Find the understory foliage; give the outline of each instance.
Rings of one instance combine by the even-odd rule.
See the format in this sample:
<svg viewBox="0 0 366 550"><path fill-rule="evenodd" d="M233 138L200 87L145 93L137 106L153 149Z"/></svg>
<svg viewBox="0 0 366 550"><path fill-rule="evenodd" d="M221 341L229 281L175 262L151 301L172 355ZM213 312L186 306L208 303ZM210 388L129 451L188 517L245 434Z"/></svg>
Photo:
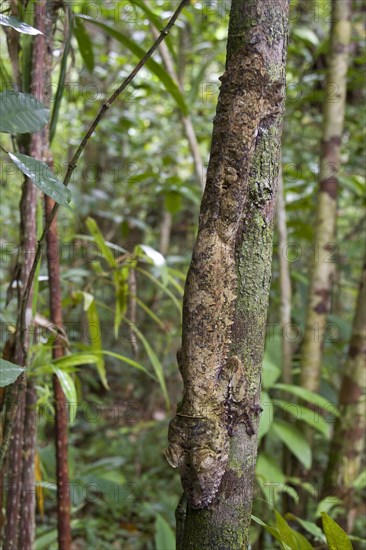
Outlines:
<svg viewBox="0 0 366 550"><path fill-rule="evenodd" d="M37 313L27 367L37 389L37 427L36 474L37 520L36 550L55 547L56 533L53 373L58 376L69 406L69 454L74 548L170 550L174 548L174 511L182 489L177 474L166 464L162 451L167 445L167 425L182 388L175 355L180 345L183 288L195 237L214 114L224 65L230 1L194 1L186 8L165 42L174 75L160 49L108 112L79 161L67 189L61 185L68 163L103 102L130 72L154 40L153 28L161 30L176 6L171 0L113 2L75 2L59 12L55 24L51 107L49 111L27 93L27 65L33 33L25 27L20 30L22 89L14 89L10 57L0 60L2 187L1 220L1 342L4 347L16 330L16 272L19 237L19 202L24 174L28 175L38 188L62 205L58 217L60 246L57 252L61 265L65 357L52 360L52 346L58 329L49 322L47 269L44 261L37 275L33 304ZM314 234L314 216L317 192L323 102L336 100L324 87L330 18L329 3L297 0L292 4L287 71L287 96L282 151L283 184L286 202L288 242L284 245L275 234L270 302L262 383L262 412L251 540L252 548L361 548L366 478L361 473L354 483L356 510L353 530L348 537L336 522L346 513L342 501L323 491L322 482L338 407L338 394L349 343L360 275L365 222L365 187L363 141L365 42L361 2L355 1L338 205L337 239L328 260L335 265L331 311L324 340L321 388L319 394L304 390L299 384L301 343L304 331L310 262L318 254ZM54 165L52 173L14 148L13 133L36 132L50 120ZM283 331L280 326L279 256L289 264L292 287L291 327ZM292 338L292 384L282 383L281 338ZM191 119L203 165L202 174L197 174L182 118ZM13 383L22 370L2 360L1 387ZM20 21L33 25L32 2L20 11ZM44 224L39 198L38 237ZM19 21L3 19L0 25L19 27ZM6 35L2 32L0 45L6 51Z"/></svg>

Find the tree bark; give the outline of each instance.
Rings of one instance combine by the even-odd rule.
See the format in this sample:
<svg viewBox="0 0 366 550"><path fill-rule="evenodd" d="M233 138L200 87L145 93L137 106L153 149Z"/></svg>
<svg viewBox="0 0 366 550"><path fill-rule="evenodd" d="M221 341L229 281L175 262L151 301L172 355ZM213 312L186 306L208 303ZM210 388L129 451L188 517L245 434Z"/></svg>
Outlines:
<svg viewBox="0 0 366 550"><path fill-rule="evenodd" d="M342 520L342 524L351 533L355 517L353 484L360 472L365 445L366 419L365 409L366 393L366 260L365 254L353 324L352 334L340 389L339 400L339 410L340 414L336 422L329 453L329 460L324 479L323 496L334 495L343 499L347 517Z"/></svg>
<svg viewBox="0 0 366 550"><path fill-rule="evenodd" d="M314 253L311 267L306 326L302 345L301 362L301 386L312 391L317 391L320 385L323 341L326 328L327 317L330 309L330 300L334 269L334 256L337 252L335 240L338 178L340 166L340 150L344 121L346 93L346 81L351 33L351 0L332 0L332 12L331 37L324 104L323 136L320 161L319 188L317 198L316 222L314 240Z"/></svg>
<svg viewBox="0 0 366 550"><path fill-rule="evenodd" d="M185 525L179 525L177 543L179 549L208 549L229 548L233 550L247 548L253 495L253 486L257 449L257 431L260 407L260 375L263 353L271 271L273 227L285 90L285 67L289 2L285 0L233 0L230 14L226 70L221 79L222 83L214 126L206 187L201 208L198 234L187 279L184 298L182 348L177 357L184 383L184 395L169 429L169 448L165 454L171 465L178 467L187 499L186 515L182 513L182 500L177 514Z"/></svg>

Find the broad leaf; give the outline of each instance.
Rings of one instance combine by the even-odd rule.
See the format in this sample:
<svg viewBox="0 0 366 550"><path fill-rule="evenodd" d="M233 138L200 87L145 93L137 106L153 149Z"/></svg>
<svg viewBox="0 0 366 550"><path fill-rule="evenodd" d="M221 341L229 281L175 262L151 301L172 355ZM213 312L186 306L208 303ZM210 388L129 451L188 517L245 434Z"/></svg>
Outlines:
<svg viewBox="0 0 366 550"><path fill-rule="evenodd" d="M175 536L171 528L164 518L159 514L157 514L155 525L155 544L156 550L173 550L175 547Z"/></svg>
<svg viewBox="0 0 366 550"><path fill-rule="evenodd" d="M89 72L92 72L94 68L94 58L93 45L89 35L86 30L85 27L80 18L76 18L75 22L74 31L75 36L77 40L81 56Z"/></svg>
<svg viewBox="0 0 366 550"><path fill-rule="evenodd" d="M304 435L292 425L275 419L272 426L272 429L288 448L304 466L307 470L311 467L312 457L311 449Z"/></svg>
<svg viewBox="0 0 366 550"><path fill-rule="evenodd" d="M313 550L313 548L309 542L302 535L291 528L283 517L275 510L276 520L276 525L281 537L281 542L288 546L292 550Z"/></svg>
<svg viewBox="0 0 366 550"><path fill-rule="evenodd" d="M0 387L2 388L11 384L15 382L25 369L21 367L2 358L0 358Z"/></svg>
<svg viewBox="0 0 366 550"><path fill-rule="evenodd" d="M42 32L35 28L22 21L18 18L14 16L8 16L0 13L0 25L4 26L8 26L14 29L18 32L24 34L32 35L36 35L43 34Z"/></svg>
<svg viewBox="0 0 366 550"><path fill-rule="evenodd" d="M71 192L54 174L45 163L44 163L26 155L19 153L8 153L14 163L25 175L29 177L38 188L44 193L50 197L59 204L71 210L69 203L71 199Z"/></svg>
<svg viewBox="0 0 366 550"><path fill-rule="evenodd" d="M297 517L290 513L286 513L286 518L290 519L290 520L298 522L302 527L314 537L319 540L323 542L325 542L325 537L322 531L321 530L315 523L308 521L302 519Z"/></svg>
<svg viewBox="0 0 366 550"><path fill-rule="evenodd" d="M30 94L13 91L0 92L0 132L7 133L32 133L37 132L43 128L47 123L49 118L49 110L43 104Z"/></svg>
<svg viewBox="0 0 366 550"><path fill-rule="evenodd" d="M329 550L352 550L353 548L352 544L348 536L342 528L325 512L320 515L322 515L322 520L324 532L328 543Z"/></svg>

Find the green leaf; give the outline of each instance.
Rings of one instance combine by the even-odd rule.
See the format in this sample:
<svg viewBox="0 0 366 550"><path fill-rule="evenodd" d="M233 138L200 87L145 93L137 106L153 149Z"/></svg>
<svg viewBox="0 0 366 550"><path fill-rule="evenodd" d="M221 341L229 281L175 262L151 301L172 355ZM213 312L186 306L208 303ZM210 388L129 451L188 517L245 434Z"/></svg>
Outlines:
<svg viewBox="0 0 366 550"><path fill-rule="evenodd" d="M329 550L353 550L352 544L348 536L345 532L325 511L321 513L324 532L328 543Z"/></svg>
<svg viewBox="0 0 366 550"><path fill-rule="evenodd" d="M319 39L313 30L308 27L299 27L295 26L293 30L294 35L301 39L302 40L309 43L314 46L318 46L319 44Z"/></svg>
<svg viewBox="0 0 366 550"><path fill-rule="evenodd" d="M130 0L130 3L135 5L141 9L145 14L148 19L153 25L156 29L159 32L164 26L160 20L146 5L142 0ZM174 50L171 43L171 37L169 35L164 39L166 44L174 57Z"/></svg>
<svg viewBox="0 0 366 550"><path fill-rule="evenodd" d="M147 271L141 268L138 268L135 270L143 274L148 278L151 280L169 296L177 308L179 312L180 314L181 312L181 304L177 299L175 295L171 292L169 288L168 288L155 277Z"/></svg>
<svg viewBox="0 0 366 550"><path fill-rule="evenodd" d="M161 363L149 343L143 335L137 328L136 326L131 323L127 321L131 328L136 334L139 339L142 343L149 358L152 364L157 378L159 382L166 402L167 408L170 406L170 402L166 386L163 368Z"/></svg>
<svg viewBox="0 0 366 550"><path fill-rule="evenodd" d="M324 418L313 410L306 407L305 406L276 399L273 404L280 407L285 413L290 415L294 417L299 421L303 421L316 429L321 433L328 439L330 438L330 425L325 422Z"/></svg>
<svg viewBox="0 0 366 550"><path fill-rule="evenodd" d="M74 422L76 416L77 408L77 394L75 384L73 379L70 374L60 368L53 366L53 370L57 377L59 381L65 396L67 402L69 406L70 422Z"/></svg>
<svg viewBox="0 0 366 550"><path fill-rule="evenodd" d="M301 534L297 532L289 526L285 519L275 510L276 520L276 525L281 537L281 542L283 542L292 550L313 550L312 545Z"/></svg>
<svg viewBox="0 0 366 550"><path fill-rule="evenodd" d="M104 388L108 390L109 386L107 380L104 358L101 354L102 350L102 346L101 329L97 310L95 300L93 300L89 305L86 311L88 322L88 330L90 347L97 357L96 366L100 379Z"/></svg>
<svg viewBox="0 0 366 550"><path fill-rule="evenodd" d="M12 27L14 29L18 32L23 34L34 35L42 35L43 33L37 29L23 22L18 18L14 16L9 16L0 14L0 25Z"/></svg>
<svg viewBox="0 0 366 550"><path fill-rule="evenodd" d="M136 301L136 302L147 314L157 325L165 332L165 328L164 324L152 310L141 300L136 296L133 296Z"/></svg>
<svg viewBox="0 0 366 550"><path fill-rule="evenodd" d="M311 467L312 457L311 449L304 435L293 426L283 421L275 420L272 425L272 429L288 448L304 466L307 470Z"/></svg>
<svg viewBox="0 0 366 550"><path fill-rule="evenodd" d="M30 133L37 132L43 128L47 123L49 118L49 110L43 104L30 94L13 91L0 92L0 132L7 133Z"/></svg>
<svg viewBox="0 0 366 550"><path fill-rule="evenodd" d="M178 85L174 81L163 67L157 62L150 58L145 65L150 71L156 75L171 95L175 100L179 108L184 115L188 115L188 109L183 95L179 89ZM142 59L146 53L145 50L128 37L122 33L102 22L85 15L79 14L78 16L95 25L103 29L111 36L121 43L140 59Z"/></svg>
<svg viewBox="0 0 366 550"><path fill-rule="evenodd" d="M286 384L278 383L273 386L273 389L279 389L291 394L295 395L303 400L318 406L320 409L324 409L334 416L339 416L339 413L334 404L329 401L320 395L316 393L298 386Z"/></svg>
<svg viewBox="0 0 366 550"><path fill-rule="evenodd" d="M23 367L21 367L2 358L0 358L0 387L2 388L11 384L15 382L17 379L25 370Z"/></svg>
<svg viewBox="0 0 366 550"><path fill-rule="evenodd" d="M26 155L19 153L14 154L9 152L8 154L14 163L25 175L29 177L38 188L44 193L49 196L55 201L61 205L71 210L69 203L71 199L71 195L70 191L53 173L46 164Z"/></svg>
<svg viewBox="0 0 366 550"><path fill-rule="evenodd" d="M319 527L314 523L309 521L304 520L290 513L286 513L286 518L290 519L290 520L298 522L300 525L314 537L319 540L325 542L325 537L323 533Z"/></svg>
<svg viewBox="0 0 366 550"><path fill-rule="evenodd" d="M92 72L94 68L94 58L93 45L89 35L86 30L85 27L80 18L76 18L75 22L74 33L79 47L80 53L85 64L89 72Z"/></svg>
<svg viewBox="0 0 366 550"><path fill-rule="evenodd" d="M111 250L108 246L97 224L94 219L88 217L86 221L87 227L95 242L99 248L99 250L110 267L115 268L117 264L113 254Z"/></svg>
<svg viewBox="0 0 366 550"><path fill-rule="evenodd" d="M157 378L150 373L144 366L128 357L120 355L120 354L114 352L108 351L103 350L102 353L105 355L110 356L116 358L137 369L140 370L146 374L150 377L155 381L157 381Z"/></svg>
<svg viewBox="0 0 366 550"><path fill-rule="evenodd" d="M259 518L253 515L251 515L252 520L258 524L266 529L274 538L280 542L281 542L281 537L279 531L275 528L270 526L264 522Z"/></svg>
<svg viewBox="0 0 366 550"><path fill-rule="evenodd" d="M173 550L176 546L174 533L169 525L163 517L158 513L156 517L155 528L155 544L156 550Z"/></svg>
<svg viewBox="0 0 366 550"><path fill-rule="evenodd" d="M55 359L52 363L55 367L65 370L69 369L73 369L74 367L89 364L93 364L97 363L99 357L94 354L88 353L80 353L78 354L74 354L63 357L59 359Z"/></svg>
<svg viewBox="0 0 366 550"><path fill-rule="evenodd" d="M53 529L53 530L47 532L42 534L43 535L38 536L35 542L35 550L46 550L52 548L52 544L56 543L57 541L58 534L57 529Z"/></svg>

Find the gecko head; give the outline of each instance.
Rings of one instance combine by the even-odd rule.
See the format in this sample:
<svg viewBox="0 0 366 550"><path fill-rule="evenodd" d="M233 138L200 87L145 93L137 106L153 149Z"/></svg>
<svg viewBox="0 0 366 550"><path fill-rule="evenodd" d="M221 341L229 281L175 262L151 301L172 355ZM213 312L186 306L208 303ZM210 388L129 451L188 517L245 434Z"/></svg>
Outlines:
<svg viewBox="0 0 366 550"><path fill-rule="evenodd" d="M191 454L188 461L185 465L185 470L182 474L182 483L188 496L188 500L192 508L199 509L206 507L213 501L219 489L224 472L227 464L228 456L225 450L214 450L210 448L203 448Z"/></svg>
<svg viewBox="0 0 366 550"><path fill-rule="evenodd" d="M178 415L171 422L169 428L169 448L163 452L169 464L173 467L179 469L182 485L191 506L196 509L207 507L214 499L219 489L223 475L225 471L228 459L229 439L227 428L220 418L215 416L198 417Z"/></svg>

